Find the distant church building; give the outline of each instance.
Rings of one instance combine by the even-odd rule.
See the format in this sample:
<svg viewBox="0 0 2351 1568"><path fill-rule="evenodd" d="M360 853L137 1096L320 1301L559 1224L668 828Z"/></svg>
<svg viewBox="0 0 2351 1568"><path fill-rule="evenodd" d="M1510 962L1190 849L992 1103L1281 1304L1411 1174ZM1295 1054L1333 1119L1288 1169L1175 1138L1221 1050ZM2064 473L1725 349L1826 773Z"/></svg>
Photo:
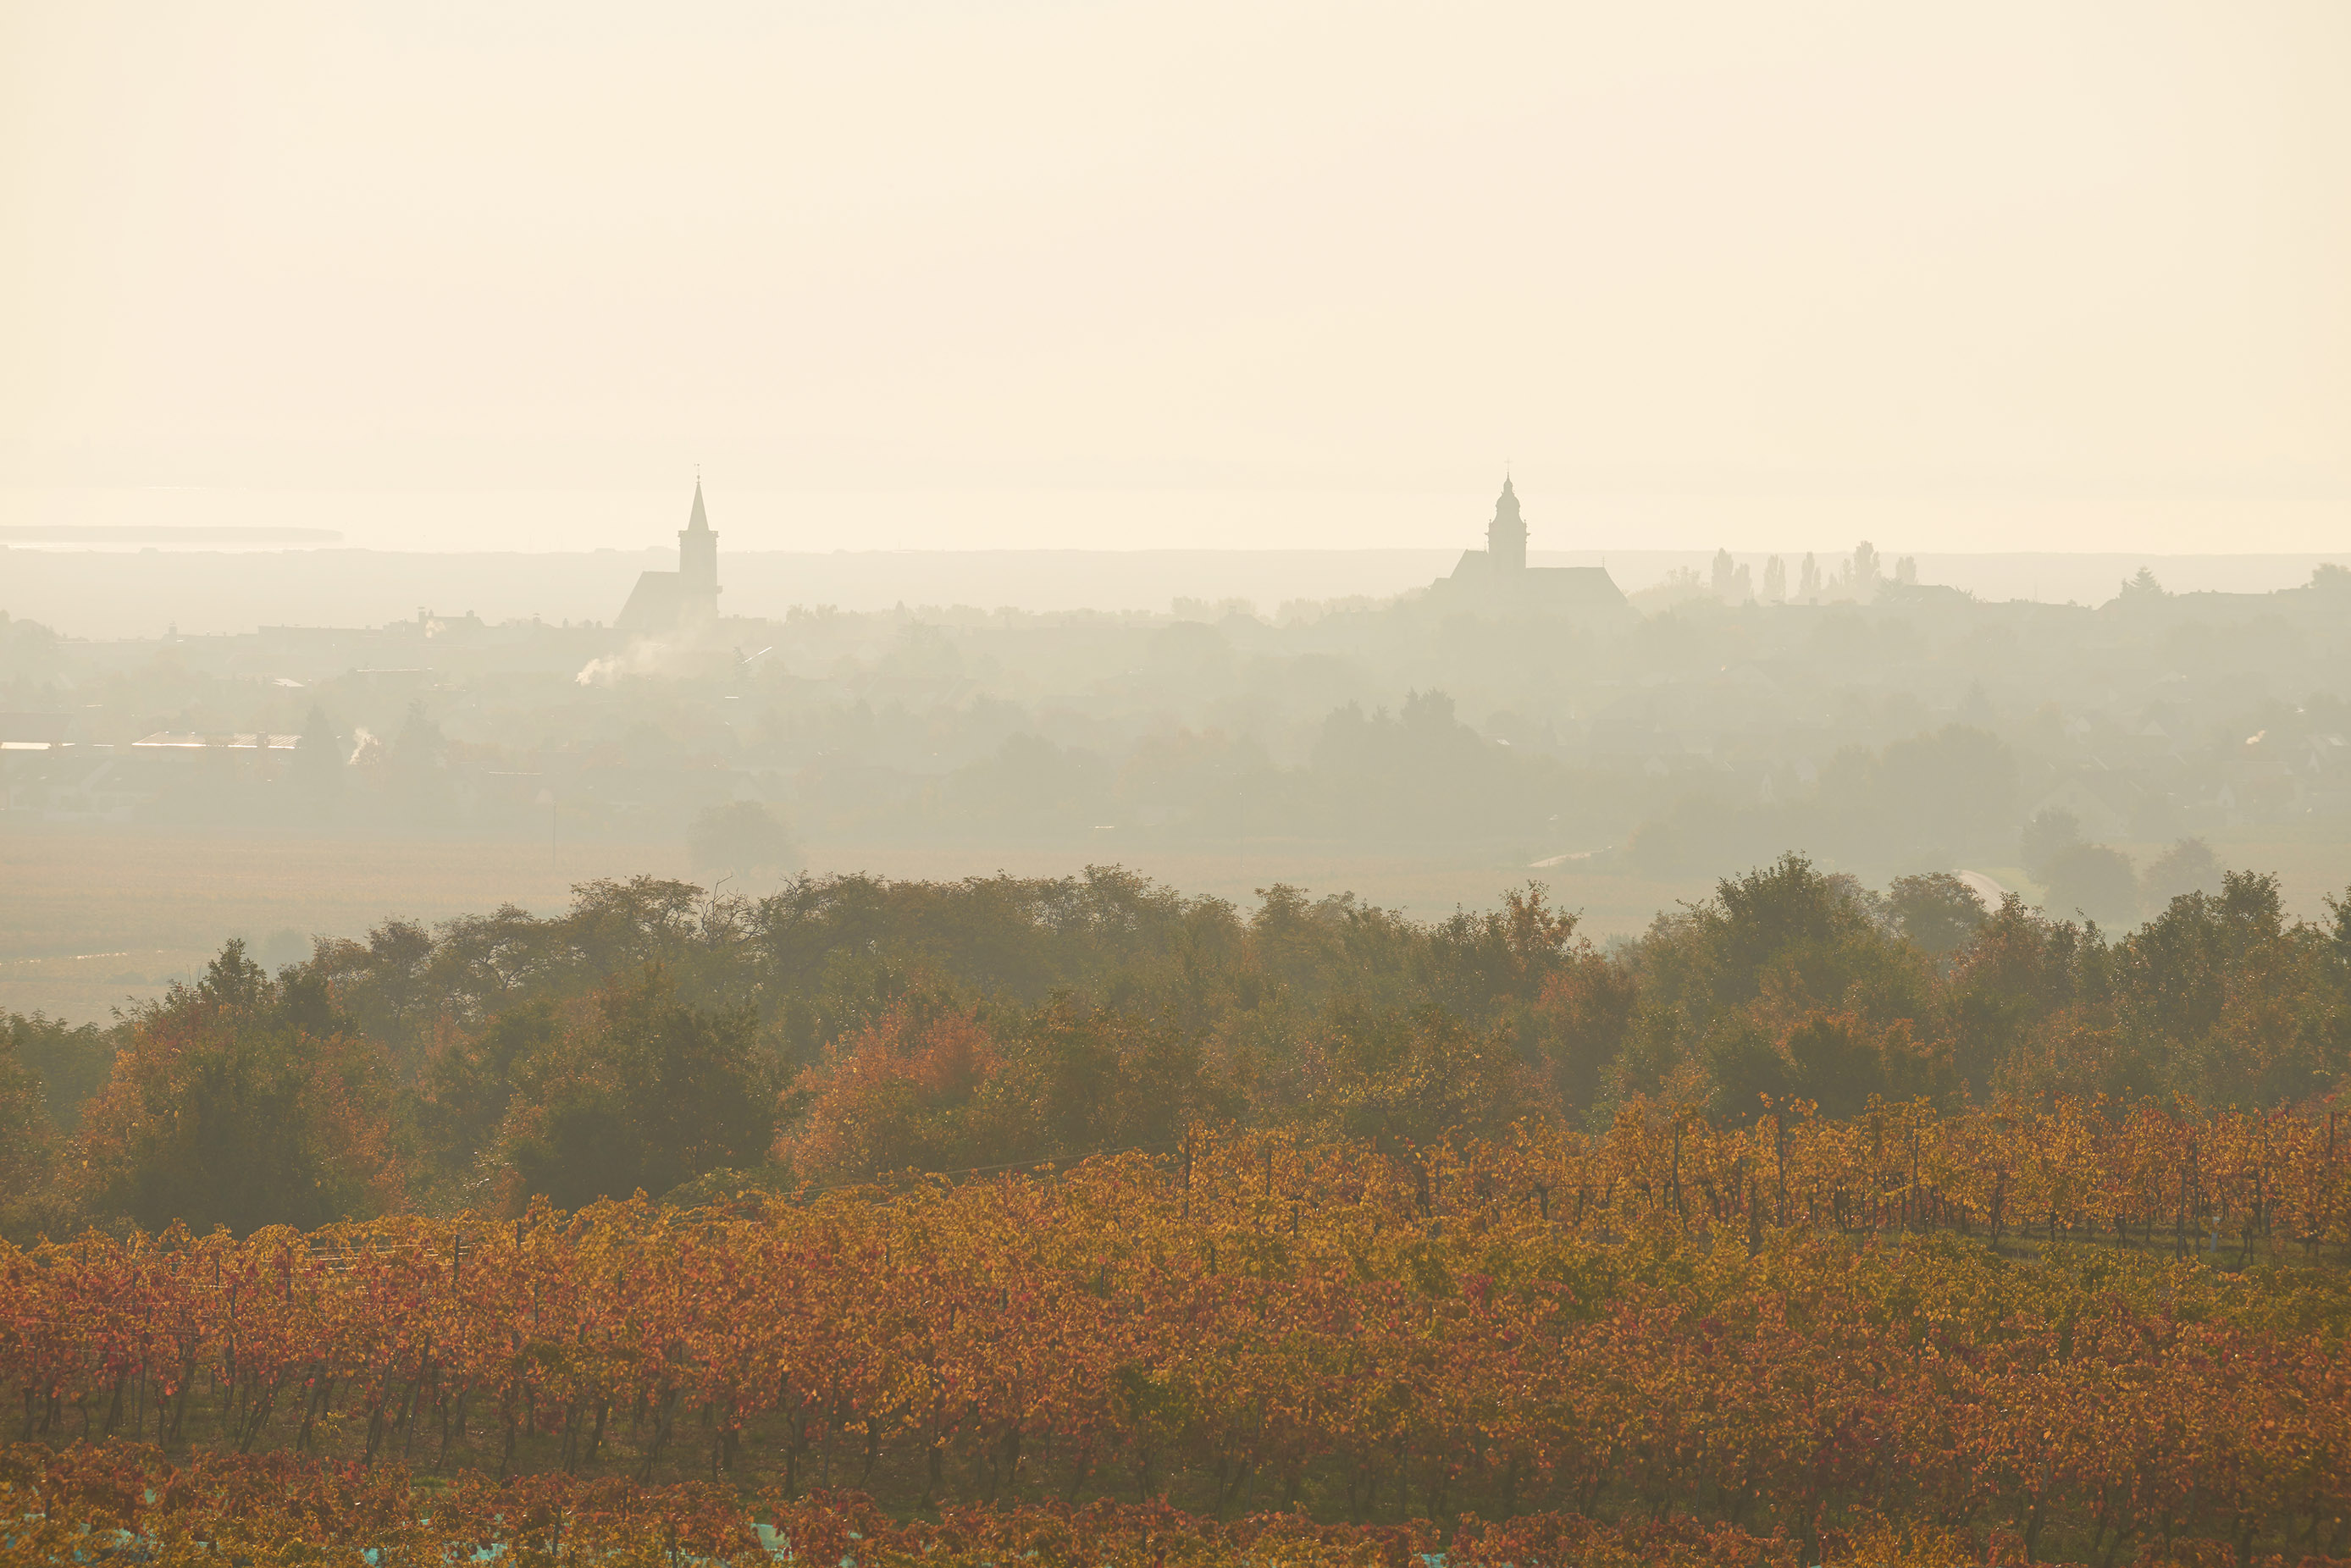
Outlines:
<svg viewBox="0 0 2351 1568"><path fill-rule="evenodd" d="M1511 479L1507 476L1487 531L1487 548L1465 550L1452 575L1432 585L1431 601L1466 607L1513 608L1614 619L1628 618L1636 613L1604 567L1530 567L1527 563L1528 532Z"/></svg>
<svg viewBox="0 0 2351 1568"><path fill-rule="evenodd" d="M709 528L700 482L697 476L688 525L679 532L679 568L675 571L643 571L616 623L619 629L647 632L667 631L717 618L716 534Z"/></svg>

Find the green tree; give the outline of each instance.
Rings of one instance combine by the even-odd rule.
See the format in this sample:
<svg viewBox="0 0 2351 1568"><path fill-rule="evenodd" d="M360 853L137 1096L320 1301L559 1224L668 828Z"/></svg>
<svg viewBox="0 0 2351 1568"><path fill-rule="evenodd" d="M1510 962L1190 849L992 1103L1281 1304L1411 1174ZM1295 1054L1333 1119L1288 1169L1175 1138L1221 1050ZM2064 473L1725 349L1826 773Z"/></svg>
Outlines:
<svg viewBox="0 0 2351 1568"><path fill-rule="evenodd" d="M426 1057L415 1088L413 1111L419 1145L431 1179L445 1191L469 1199L486 1173L478 1168L495 1144L512 1101L517 1070L547 1050L561 1033L561 1023L554 1001L541 997L501 1012L479 1030L449 1032Z"/></svg>
<svg viewBox="0 0 2351 1568"><path fill-rule="evenodd" d="M1946 871L1897 877L1888 888L1886 909L1903 936L1933 957L1942 958L1959 950L1983 922L1987 913L1981 898L1959 877Z"/></svg>
<svg viewBox="0 0 2351 1568"><path fill-rule="evenodd" d="M1871 1096L1886 1095L1891 1085L1882 1041L1864 1023L1849 1014L1814 1014L1791 1032L1784 1046L1797 1093L1817 1104L1823 1116L1848 1118L1865 1108Z"/></svg>
<svg viewBox="0 0 2351 1568"><path fill-rule="evenodd" d="M2118 1032L2141 1089L2177 1089L2214 1104L2273 1105L2324 1095L2333 1087L2344 1065L2340 1016L2325 982L2332 946L2314 929L2289 927L2277 878L2247 872L2227 872L2219 893L2184 893L2124 944L2117 957L2123 981L2116 991Z"/></svg>
<svg viewBox="0 0 2351 1568"><path fill-rule="evenodd" d="M101 1030L94 1024L71 1025L37 1012L31 1015L9 1014L0 1018L0 1053L6 1053L37 1078L48 1119L60 1134L70 1137L77 1129L83 1106L107 1083L120 1043L116 1030Z"/></svg>
<svg viewBox="0 0 2351 1568"><path fill-rule="evenodd" d="M2077 1004L2088 992L2093 945L2080 926L2052 920L2025 904L2020 893L2009 892L1957 955L1938 1000L1941 1036L1949 1044L1957 1075L1978 1095L1989 1091L2001 1066L2027 1046L2044 1020Z"/></svg>
<svg viewBox="0 0 2351 1568"><path fill-rule="evenodd" d="M12 1032L0 1032L0 1221L4 1221L47 1181L57 1135L49 1116L40 1077L22 1061Z"/></svg>
<svg viewBox="0 0 2351 1568"><path fill-rule="evenodd" d="M634 981L614 981L597 995L590 1017L537 1047L515 1073L515 1093L497 1138L498 1160L508 1175L509 1199L517 1204L541 1193L566 1210L642 1189L657 1196L714 1169L754 1165L764 1158L776 1132L779 1085L772 1064L756 1046L756 1016L749 1010L707 1011L684 1004L667 971L650 965Z"/></svg>
<svg viewBox="0 0 2351 1568"><path fill-rule="evenodd" d="M1633 961L1641 998L1618 1077L1625 1092L1655 1092L1685 1065L1701 1064L1740 1036L1727 1015L1744 1013L1774 1046L1813 1013L1850 1012L1877 1026L1926 1012L1932 996L1932 972L1925 956L1890 932L1881 903L1847 876L1824 874L1803 857L1789 854L1771 865L1719 882L1714 898L1655 923Z"/></svg>
<svg viewBox="0 0 2351 1568"><path fill-rule="evenodd" d="M1755 1021L1740 1012L1719 1019L1702 1044L1700 1055L1711 1090L1708 1108L1719 1121L1744 1126L1764 1113L1767 1103L1776 1104L1794 1095L1797 1075L1787 1056Z"/></svg>

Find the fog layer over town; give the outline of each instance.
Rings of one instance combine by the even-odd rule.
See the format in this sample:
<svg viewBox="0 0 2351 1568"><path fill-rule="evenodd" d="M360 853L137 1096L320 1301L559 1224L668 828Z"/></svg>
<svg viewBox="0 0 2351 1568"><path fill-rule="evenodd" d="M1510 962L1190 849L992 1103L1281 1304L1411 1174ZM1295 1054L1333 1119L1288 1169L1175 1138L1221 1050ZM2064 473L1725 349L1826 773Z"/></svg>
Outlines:
<svg viewBox="0 0 2351 1568"><path fill-rule="evenodd" d="M695 487L675 552L594 618L490 618L443 604L376 626L264 624L240 632L95 639L18 611L0 634L1 827L17 895L7 901L0 1005L89 1018L185 974L229 933L283 961L394 915L432 920L505 902L551 911L584 879L657 873L745 893L814 870L945 877L1117 864L1247 906L1275 881L1433 916L1540 879L1597 935L1629 935L1719 876L1794 849L1875 886L1916 872L1960 872L1989 906L2011 890L2056 916L2124 929L2235 865L2280 873L2291 909L2312 915L2351 870L2351 573L2321 563L2297 586L2264 592L2176 592L2143 566L2093 605L1994 599L1921 579L1917 561L1860 544L1842 554L1702 558L1628 585L1601 565L1548 566L1512 481L1446 574L1400 593L1172 599L1159 609L1044 611L957 601L735 616L723 500ZM90 576L176 557L83 555ZM1311 579L1314 556L1280 556L1273 585ZM278 568L299 553L181 558ZM1246 587L1246 555L1204 575Z"/></svg>

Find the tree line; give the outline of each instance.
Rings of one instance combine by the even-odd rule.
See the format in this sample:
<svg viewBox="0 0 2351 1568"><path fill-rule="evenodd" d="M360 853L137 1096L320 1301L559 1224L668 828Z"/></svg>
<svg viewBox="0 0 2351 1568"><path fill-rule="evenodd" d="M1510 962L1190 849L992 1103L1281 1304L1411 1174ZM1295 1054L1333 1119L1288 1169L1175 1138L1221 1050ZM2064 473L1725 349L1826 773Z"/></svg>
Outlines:
<svg viewBox="0 0 2351 1568"><path fill-rule="evenodd" d="M1277 1129L1412 1148L1532 1125L1602 1128L1630 1106L1736 1127L1799 1103L1837 1118L1885 1103L2169 1102L2265 1109L2331 1101L2351 1064L2351 906L2314 923L2286 918L2274 877L2239 871L2121 938L2007 901L1990 910L1949 875L1901 877L1881 892L1792 856L1721 881L1709 898L1661 914L1638 940L1595 945L1538 885L1434 922L1277 884L1249 911L1102 867L1066 878L892 882L862 875L799 879L757 900L652 878L581 885L569 911L542 919L511 906L429 929L395 919L269 974L232 940L197 979L102 1027L10 1016L0 1048L0 1207L19 1239L102 1227L313 1225L401 1211L521 1211L535 1194L571 1210L603 1197L852 1183L898 1169L967 1170L1174 1145L1195 1124Z"/></svg>

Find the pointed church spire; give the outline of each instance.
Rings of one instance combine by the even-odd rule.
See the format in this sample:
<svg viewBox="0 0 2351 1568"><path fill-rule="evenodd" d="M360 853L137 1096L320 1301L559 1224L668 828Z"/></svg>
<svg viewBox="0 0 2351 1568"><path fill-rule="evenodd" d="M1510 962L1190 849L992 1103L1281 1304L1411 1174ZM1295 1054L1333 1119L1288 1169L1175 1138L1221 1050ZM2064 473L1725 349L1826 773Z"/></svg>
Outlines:
<svg viewBox="0 0 2351 1568"><path fill-rule="evenodd" d="M709 528L704 501L700 478L698 471L688 526L689 531L709 532Z"/></svg>

